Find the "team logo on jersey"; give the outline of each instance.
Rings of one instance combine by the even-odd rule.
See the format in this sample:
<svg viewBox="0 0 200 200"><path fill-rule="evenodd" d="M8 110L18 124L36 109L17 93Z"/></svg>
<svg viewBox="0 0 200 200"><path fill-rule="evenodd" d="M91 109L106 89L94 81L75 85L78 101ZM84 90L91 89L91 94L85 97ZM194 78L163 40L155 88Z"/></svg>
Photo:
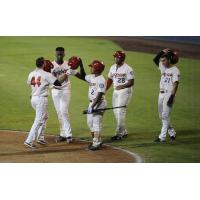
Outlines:
<svg viewBox="0 0 200 200"><path fill-rule="evenodd" d="M104 88L104 84L102 82L100 85L99 83L99 88L102 88L100 89Z"/></svg>
<svg viewBox="0 0 200 200"><path fill-rule="evenodd" d="M126 74L120 73L113 73L112 76L116 77L114 78L121 77L126 77Z"/></svg>
<svg viewBox="0 0 200 200"><path fill-rule="evenodd" d="M171 73L164 73L161 75L168 76L173 76L173 74Z"/></svg>
<svg viewBox="0 0 200 200"><path fill-rule="evenodd" d="M97 84L95 83L89 83L90 86L95 86Z"/></svg>

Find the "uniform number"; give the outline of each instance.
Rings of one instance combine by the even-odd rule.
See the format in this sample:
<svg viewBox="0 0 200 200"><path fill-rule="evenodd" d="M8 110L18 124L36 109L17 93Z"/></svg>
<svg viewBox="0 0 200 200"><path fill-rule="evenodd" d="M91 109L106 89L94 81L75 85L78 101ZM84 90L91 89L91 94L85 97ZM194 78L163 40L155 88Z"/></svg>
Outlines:
<svg viewBox="0 0 200 200"><path fill-rule="evenodd" d="M39 88L41 84L41 77L40 76L36 78L34 77L32 77L31 82L31 86L32 84L35 88L36 84Z"/></svg>
<svg viewBox="0 0 200 200"><path fill-rule="evenodd" d="M165 83L169 83L170 82L170 78L166 77L164 81Z"/></svg>
<svg viewBox="0 0 200 200"><path fill-rule="evenodd" d="M125 78L118 78L118 81L116 82L121 83L125 83Z"/></svg>
<svg viewBox="0 0 200 200"><path fill-rule="evenodd" d="M91 95L94 95L94 89L91 90Z"/></svg>

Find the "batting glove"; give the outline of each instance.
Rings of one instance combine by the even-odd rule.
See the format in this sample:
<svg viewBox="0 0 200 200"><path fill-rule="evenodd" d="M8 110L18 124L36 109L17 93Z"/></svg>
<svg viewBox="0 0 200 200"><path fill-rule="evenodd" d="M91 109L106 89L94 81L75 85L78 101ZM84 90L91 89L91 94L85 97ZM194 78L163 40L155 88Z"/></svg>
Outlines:
<svg viewBox="0 0 200 200"><path fill-rule="evenodd" d="M88 107L87 113L89 114L93 113L93 108L92 107Z"/></svg>

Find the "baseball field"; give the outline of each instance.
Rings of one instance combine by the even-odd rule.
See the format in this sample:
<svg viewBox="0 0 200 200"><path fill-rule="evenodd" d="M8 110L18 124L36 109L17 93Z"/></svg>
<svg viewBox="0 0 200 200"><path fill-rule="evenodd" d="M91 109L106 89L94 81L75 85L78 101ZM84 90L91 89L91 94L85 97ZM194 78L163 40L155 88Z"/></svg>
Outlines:
<svg viewBox="0 0 200 200"><path fill-rule="evenodd" d="M163 163L170 162L200 162L200 92L200 60L186 57L180 59L180 61L177 65L181 72L181 82L178 91L176 100L172 114L172 123L177 132L177 140L172 143L168 139L165 144L156 144L152 142L158 134L161 126L157 111L157 101L159 89L159 85L160 73L157 69L152 61L154 54L134 51L126 51L127 57L126 62L133 67L136 76L133 97L127 109L127 128L130 136L122 141L113 142L111 145L128 150L137 154L146 162L159 162ZM30 89L26 84L27 76L35 67L35 58L42 56L53 61L55 47L62 46L66 48L66 59L74 55L80 56L87 72L89 72L88 64L94 59L99 59L105 62L106 68L103 74L107 77L108 70L113 63L113 52L122 49L119 45L107 39L91 37L0 37L0 129L5 130L17 130L23 132L29 131L34 119L34 112L30 104ZM88 85L82 82L75 77L71 77L72 87L72 96L69 109L73 135L76 138L88 139L90 137L88 128L86 122L86 116L82 115L82 111L87 108L88 102L87 93L88 89ZM103 138L106 142L115 132L115 119L112 111L106 111L103 121ZM58 135L59 131L57 116L52 101L51 96L49 96L49 118L46 133L53 135ZM108 106L112 106L112 88L106 94ZM16 141L16 136L13 135L13 147L19 143L23 145L23 138ZM7 140L2 139L5 135L0 133L0 142L1 146L6 145ZM12 135L8 142L12 144Z"/></svg>

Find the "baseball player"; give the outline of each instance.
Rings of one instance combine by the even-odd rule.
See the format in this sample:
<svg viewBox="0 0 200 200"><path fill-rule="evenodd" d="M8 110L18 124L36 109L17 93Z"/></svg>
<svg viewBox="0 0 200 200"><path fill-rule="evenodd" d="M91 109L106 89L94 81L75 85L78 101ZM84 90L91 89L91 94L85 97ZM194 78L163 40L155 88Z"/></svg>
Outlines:
<svg viewBox="0 0 200 200"><path fill-rule="evenodd" d="M67 141L67 143L73 142L72 141L72 132L70 123L69 119L68 108L70 102L71 92L71 86L69 78L67 80L63 82L61 87L58 88L54 87L52 89L52 97L57 114L60 126L60 134L56 141L57 142ZM62 47L57 47L56 50L56 58L57 59L52 62L53 66L52 73L55 77L57 77L65 73L69 75L76 75L77 71L75 70L70 69L70 66L68 66L68 61L64 60L65 53L65 49Z"/></svg>
<svg viewBox="0 0 200 200"><path fill-rule="evenodd" d="M35 115L35 119L27 138L24 143L24 145L30 148L34 148L36 147L34 143L35 139L39 144L45 145L47 143L44 139L44 131L46 126L46 122L48 117L47 111L48 101L48 88L50 84L52 84L56 86L61 86L61 83L66 80L67 76L66 74L62 74L64 75L58 77L58 79L53 76L52 74L45 71L43 69L45 66L45 61L43 57L41 57L36 60L36 69L30 73L28 77L27 84L31 86L32 91L31 100L32 107L34 108L36 114Z"/></svg>
<svg viewBox="0 0 200 200"><path fill-rule="evenodd" d="M125 53L121 51L116 51L114 54L115 64L111 66L110 70L108 74L107 86L106 90L108 90L112 84L113 83L114 88L112 100L113 107L123 106L128 105L132 95L132 90L134 83L134 74L133 70L129 65L124 62L125 60ZM123 108L113 109L117 124L116 131L116 135L111 138L113 141L116 140L120 140L123 138L128 136L128 133L125 127L126 110L126 107Z"/></svg>
<svg viewBox="0 0 200 200"><path fill-rule="evenodd" d="M180 72L178 68L174 65L179 62L178 61L179 58L177 52L173 52L173 51L167 48L158 53L154 59L155 64L158 66L161 73L160 86L160 91L158 99L158 106L159 118L160 118L162 122L162 126L161 131L159 137L154 140L155 143L165 142L167 133L167 131L169 135L171 140L174 141L176 137L176 133L174 129L171 125L170 118L170 114L172 110L172 106L174 102L180 79Z"/></svg>
<svg viewBox="0 0 200 200"><path fill-rule="evenodd" d="M88 146L88 149L94 151L100 149L101 145L102 145L101 136L100 131L101 133L102 125L102 121L103 113L104 112L100 111L95 112L96 109L104 109L106 106L106 101L104 97L105 92L106 88L106 82L102 74L104 70L105 66L104 66L103 62L102 62L98 60L94 60L89 66L91 70L91 74L87 75L86 75L82 62L82 60L80 60L80 71L77 77L85 81L89 84L88 99L89 97L89 104L87 112L87 123L92 135L93 139L92 143Z"/></svg>

